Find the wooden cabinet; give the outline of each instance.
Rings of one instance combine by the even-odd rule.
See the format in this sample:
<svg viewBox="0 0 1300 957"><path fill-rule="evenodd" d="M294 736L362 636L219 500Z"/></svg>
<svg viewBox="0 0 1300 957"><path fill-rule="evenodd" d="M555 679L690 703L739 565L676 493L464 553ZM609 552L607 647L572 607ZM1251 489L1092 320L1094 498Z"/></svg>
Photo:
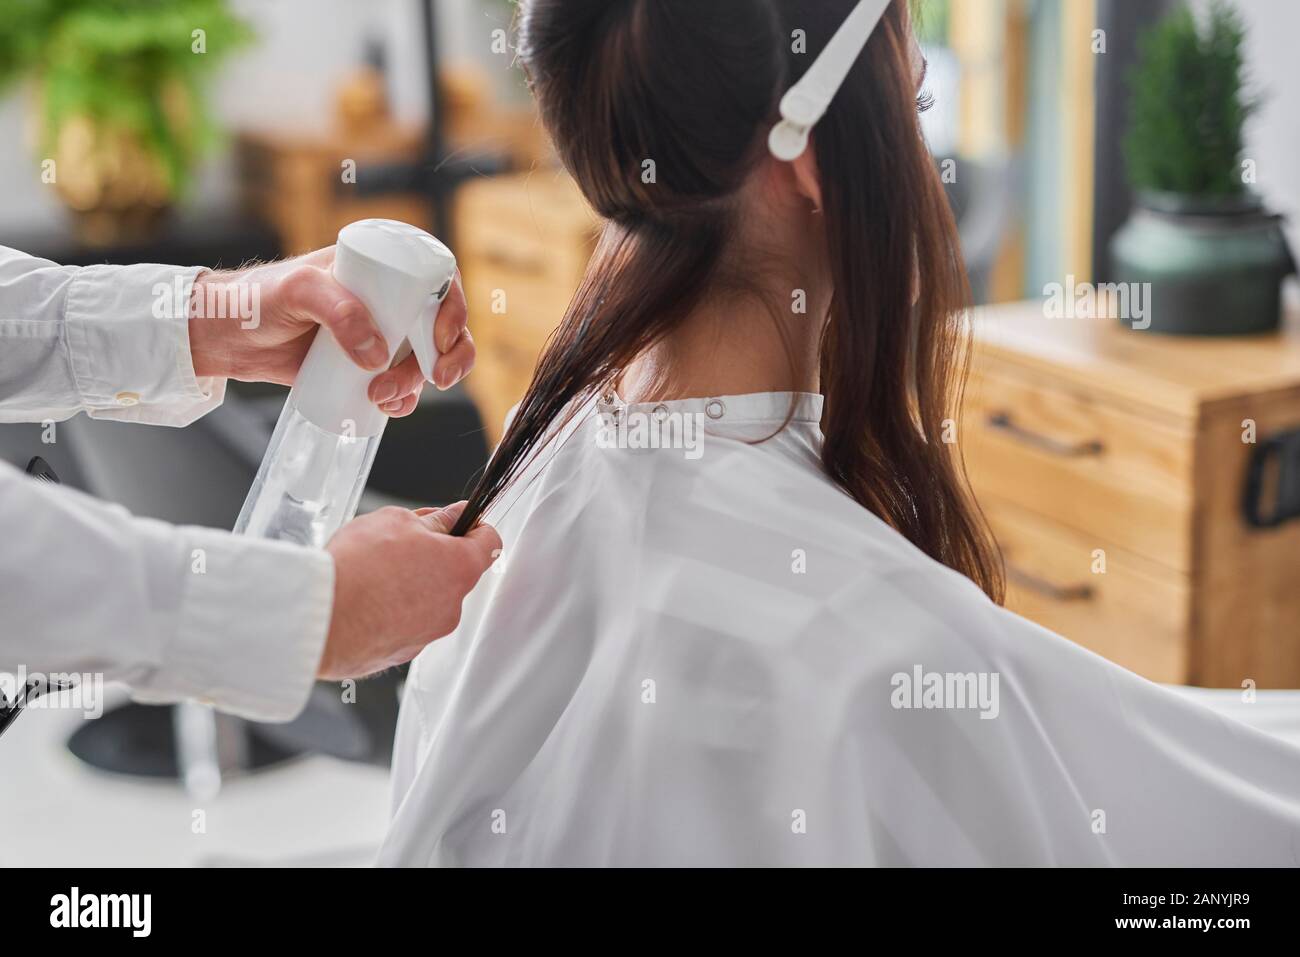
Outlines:
<svg viewBox="0 0 1300 957"><path fill-rule="evenodd" d="M542 349L561 319L581 280L593 247L598 221L570 178L553 170L539 170L531 173L490 178L465 185L457 196L455 212L457 254L469 307L470 329L479 352L476 368L465 382L480 411L492 445L499 440L504 417L525 392Z"/></svg>
<svg viewBox="0 0 1300 957"><path fill-rule="evenodd" d="M431 230L435 229L426 196L415 193L359 193L354 181L344 181L345 163L351 160L353 172L373 165L414 164L421 161L427 142L422 130L383 123L359 136L339 129L317 135L250 131L240 134L238 154L244 207L256 217L270 223L277 231L286 254L297 255L334 244L340 229L350 223L365 218L392 218Z"/></svg>
<svg viewBox="0 0 1300 957"><path fill-rule="evenodd" d="M1300 687L1300 519L1268 530L1251 527L1243 517L1242 504L1249 464L1260 443L1273 435L1300 428L1300 315L1278 335L1235 338L1175 338L1124 329L1110 319L1045 319L1040 303L1026 303L981 309L974 318L976 344L959 438L974 489L1002 546L1008 569L1008 607L1154 680L1236 688L1249 678L1260 687Z"/></svg>

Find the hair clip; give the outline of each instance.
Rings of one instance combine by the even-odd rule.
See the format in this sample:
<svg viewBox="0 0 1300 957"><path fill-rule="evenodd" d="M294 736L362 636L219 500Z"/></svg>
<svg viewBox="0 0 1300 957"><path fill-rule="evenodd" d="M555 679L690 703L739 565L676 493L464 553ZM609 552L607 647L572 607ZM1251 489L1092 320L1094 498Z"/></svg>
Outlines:
<svg viewBox="0 0 1300 957"><path fill-rule="evenodd" d="M771 153L779 160L793 162L806 151L812 127L822 118L888 6L891 0L860 0L803 77L783 96L779 108L782 120L772 128L768 142Z"/></svg>

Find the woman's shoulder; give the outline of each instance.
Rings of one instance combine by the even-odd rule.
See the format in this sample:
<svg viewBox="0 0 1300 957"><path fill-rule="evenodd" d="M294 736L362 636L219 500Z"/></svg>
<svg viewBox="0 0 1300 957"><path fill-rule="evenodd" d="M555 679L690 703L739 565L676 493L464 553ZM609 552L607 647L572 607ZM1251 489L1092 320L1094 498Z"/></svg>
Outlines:
<svg viewBox="0 0 1300 957"><path fill-rule="evenodd" d="M676 558L706 564L710 575L756 576L786 590L825 599L844 590L861 590L864 583L913 576L934 588L955 589L965 602L983 599L982 592L961 575L938 563L848 495L821 470L816 431L792 426L760 443L710 435L695 449L621 447L602 440L598 424L588 419L538 456L545 460L534 474L520 480L527 489L501 526L504 536L531 525L535 535L544 527L546 540L568 539L568 553L579 556L595 539L616 542L628 559L653 562Z"/></svg>
<svg viewBox="0 0 1300 957"><path fill-rule="evenodd" d="M641 450L600 447L593 435L577 430L539 476L523 502L501 526L508 555L514 550L529 568L549 567L596 604L629 602L661 624L655 627L657 647L671 645L676 635L711 636L701 648L740 661L828 663L852 686L876 689L920 666L924 673L963 674L1021 673L1026 662L1052 661L1078 673L1097 671L1090 653L994 604L971 580L930 557L848 495L820 470L815 445L795 430L762 443L705 442L703 454L694 459L667 449ZM600 601L587 594L595 589L607 593Z"/></svg>

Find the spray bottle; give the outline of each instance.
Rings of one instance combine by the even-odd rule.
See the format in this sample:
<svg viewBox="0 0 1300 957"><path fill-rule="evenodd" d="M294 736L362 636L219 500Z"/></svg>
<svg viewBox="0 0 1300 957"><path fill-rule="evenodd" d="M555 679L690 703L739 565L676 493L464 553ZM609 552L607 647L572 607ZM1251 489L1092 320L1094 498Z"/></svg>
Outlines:
<svg viewBox="0 0 1300 957"><path fill-rule="evenodd" d="M329 333L318 334L305 357L233 532L320 547L355 514L388 418L369 399L366 391L375 373L359 368ZM455 276L456 260L446 247L427 233L409 225L385 220L364 220L345 227L339 234L333 271L335 279L363 302L381 330L392 359L409 343L426 378L431 379L434 360L433 322Z"/></svg>
<svg viewBox="0 0 1300 957"><path fill-rule="evenodd" d="M388 418L369 399L367 391L374 374L358 367L328 331L320 330L306 354L234 529L234 533L321 547L356 513ZM424 231L396 221L371 219L350 224L339 233L333 270L334 278L363 302L376 322L389 349L389 363L412 350L426 379L431 379L436 356L432 326L454 278L457 262L446 246ZM188 791L204 799L215 795L221 786L216 717L203 705L183 704L176 709L175 726L180 770Z"/></svg>

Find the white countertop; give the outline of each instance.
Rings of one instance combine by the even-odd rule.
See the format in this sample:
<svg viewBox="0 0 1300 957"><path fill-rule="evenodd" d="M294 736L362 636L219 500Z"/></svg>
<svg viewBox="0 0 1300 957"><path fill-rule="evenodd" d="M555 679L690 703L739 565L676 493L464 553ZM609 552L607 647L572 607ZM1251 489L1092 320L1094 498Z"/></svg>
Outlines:
<svg viewBox="0 0 1300 957"><path fill-rule="evenodd" d="M317 756L300 759L255 774L229 780L217 797L201 809L206 812L206 833L193 833L194 810L200 808L177 783L129 778L92 769L78 760L66 747L66 739L84 719L79 711L49 710L23 713L0 739L0 866L254 866L270 864L293 866L363 866L371 863L388 824L388 775L386 769ZM123 693L106 692L106 709L127 699Z"/></svg>

